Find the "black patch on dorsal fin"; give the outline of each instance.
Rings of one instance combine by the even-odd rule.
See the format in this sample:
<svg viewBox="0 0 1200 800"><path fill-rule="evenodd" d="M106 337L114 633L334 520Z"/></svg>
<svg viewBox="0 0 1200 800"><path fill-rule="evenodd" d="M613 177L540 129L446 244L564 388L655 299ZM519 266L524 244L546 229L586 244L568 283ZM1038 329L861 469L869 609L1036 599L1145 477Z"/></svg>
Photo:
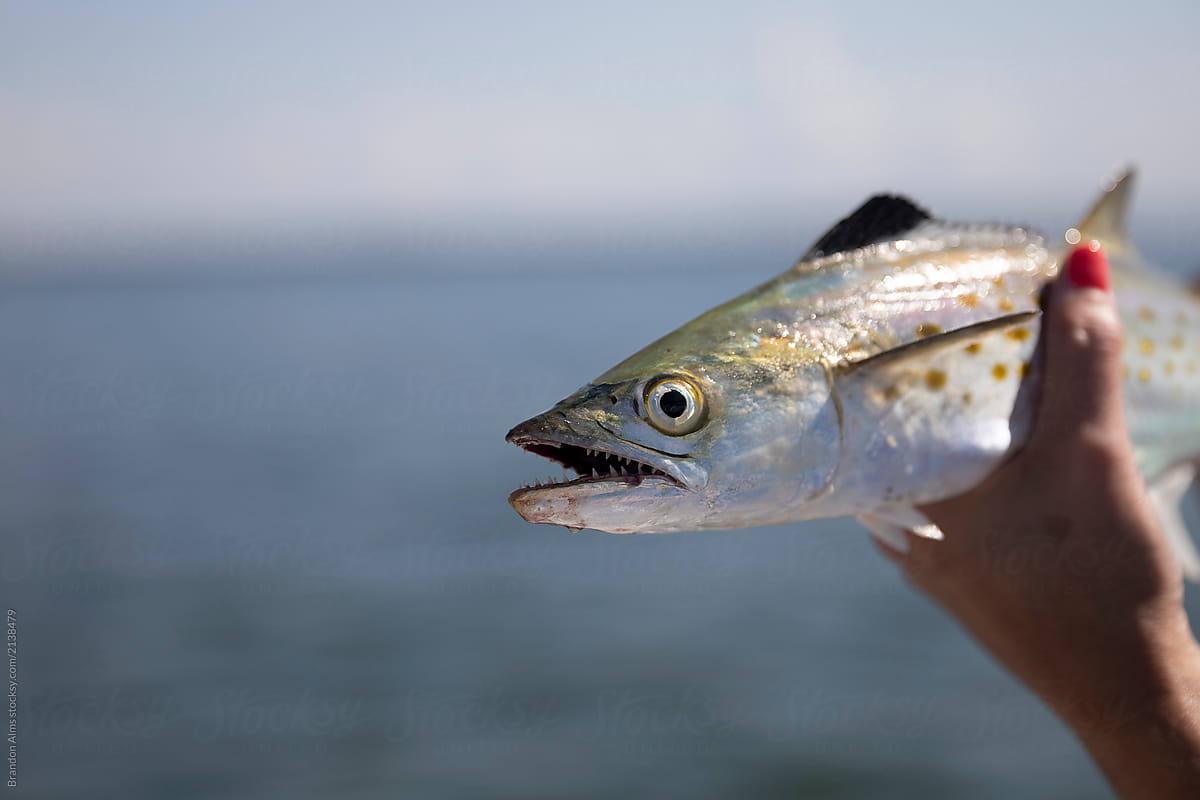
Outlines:
<svg viewBox="0 0 1200 800"><path fill-rule="evenodd" d="M885 194L872 196L851 214L837 223L820 238L805 255L804 260L855 249L895 237L932 218L931 214L905 197Z"/></svg>

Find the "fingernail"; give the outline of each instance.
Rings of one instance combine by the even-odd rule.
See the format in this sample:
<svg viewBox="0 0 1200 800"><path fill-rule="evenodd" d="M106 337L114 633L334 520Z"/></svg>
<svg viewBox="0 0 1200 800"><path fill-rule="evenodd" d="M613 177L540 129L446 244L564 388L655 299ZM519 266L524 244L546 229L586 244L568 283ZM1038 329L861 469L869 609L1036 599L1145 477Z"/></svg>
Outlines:
<svg viewBox="0 0 1200 800"><path fill-rule="evenodd" d="M1081 288L1095 288L1107 291L1109 287L1109 266L1105 255L1098 241L1092 241L1086 245L1081 245L1073 250L1068 257L1066 267L1067 276L1073 286Z"/></svg>

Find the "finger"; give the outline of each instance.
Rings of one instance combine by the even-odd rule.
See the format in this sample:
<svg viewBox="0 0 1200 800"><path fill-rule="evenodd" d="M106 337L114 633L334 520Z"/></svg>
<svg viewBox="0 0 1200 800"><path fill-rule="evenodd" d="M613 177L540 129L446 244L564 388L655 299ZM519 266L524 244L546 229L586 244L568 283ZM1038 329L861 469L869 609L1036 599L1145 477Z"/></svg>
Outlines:
<svg viewBox="0 0 1200 800"><path fill-rule="evenodd" d="M917 573L929 572L936 573L942 571L950 554L952 545L948 545L947 541L940 539L931 539L911 531L906 531L905 534L909 550L906 562L910 572ZM966 538L961 534L952 538L957 539Z"/></svg>
<svg viewBox="0 0 1200 800"><path fill-rule="evenodd" d="M1043 323L1044 359L1042 402L1034 433L1034 441L1048 436L1061 442L1061 437L1087 431L1120 431L1124 429L1121 388L1120 325L1109 284L1107 259L1097 242L1070 252L1059 278L1049 295Z"/></svg>

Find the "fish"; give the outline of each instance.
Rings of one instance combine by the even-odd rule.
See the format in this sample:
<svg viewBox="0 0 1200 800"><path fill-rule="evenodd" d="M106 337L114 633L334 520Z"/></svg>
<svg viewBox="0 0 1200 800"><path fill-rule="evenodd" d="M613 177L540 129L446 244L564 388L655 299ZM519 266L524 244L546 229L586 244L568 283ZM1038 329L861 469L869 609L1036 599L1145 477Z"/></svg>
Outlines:
<svg viewBox="0 0 1200 800"><path fill-rule="evenodd" d="M1076 243L1097 241L1106 249L1123 330L1124 391L1134 449L1164 529L1188 577L1200 578L1200 560L1178 509L1200 455L1200 301L1181 284L1143 257L1129 238L1127 221L1135 177L1130 168L1108 183L1081 222L1056 242L1025 226L950 222L901 195L877 194L834 225L786 272L702 314L641 349L550 408L510 429L506 441L561 465L577 477L520 487L508 499L526 521L616 533L658 533L744 528L842 516L856 517L883 542L903 548L905 530L938 539L943 535L919 510L919 506L961 494L977 485L1027 440L1032 423L1038 379L1034 358L1040 323L1039 296Z"/></svg>

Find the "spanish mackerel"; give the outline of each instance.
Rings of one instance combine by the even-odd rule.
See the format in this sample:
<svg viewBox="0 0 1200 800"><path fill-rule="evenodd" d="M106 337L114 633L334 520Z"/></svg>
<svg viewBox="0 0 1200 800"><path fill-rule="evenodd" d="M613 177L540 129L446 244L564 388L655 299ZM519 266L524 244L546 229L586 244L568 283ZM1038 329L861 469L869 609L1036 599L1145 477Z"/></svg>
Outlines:
<svg viewBox="0 0 1200 800"><path fill-rule="evenodd" d="M1057 274L1066 248L1025 227L944 222L904 197L877 195L835 225L787 272L703 314L629 357L551 408L511 429L507 440L579 474L574 480L519 488L508 500L526 521L622 533L730 529L844 515L856 516L883 540L900 545L902 529L940 537L915 506L956 495L976 485L1023 441L1031 422L1029 369L1038 335L1038 291ZM1200 456L1200 302L1145 261L1127 238L1125 223L1134 176L1128 172L1110 185L1065 242L1098 240L1106 249L1123 326L1126 404L1139 464L1186 573L1200 576L1200 564L1177 507Z"/></svg>

